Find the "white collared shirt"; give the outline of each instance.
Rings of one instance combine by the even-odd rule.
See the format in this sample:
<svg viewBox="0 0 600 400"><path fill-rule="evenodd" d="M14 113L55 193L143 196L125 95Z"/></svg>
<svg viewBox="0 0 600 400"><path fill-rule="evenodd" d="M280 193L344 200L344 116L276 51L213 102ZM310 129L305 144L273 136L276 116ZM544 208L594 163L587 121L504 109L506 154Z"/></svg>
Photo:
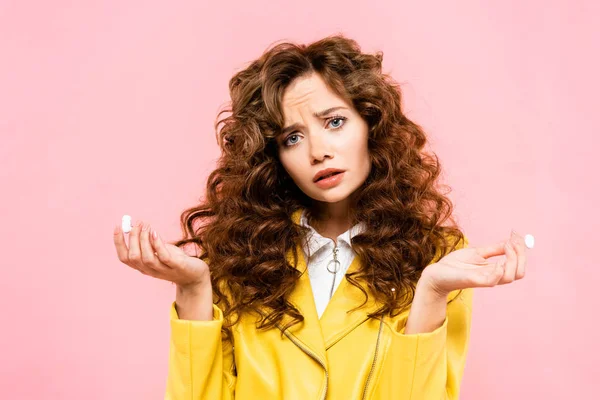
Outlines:
<svg viewBox="0 0 600 400"><path fill-rule="evenodd" d="M303 245L304 254L307 261L307 267L318 316L320 318L329 302L332 284L334 279L334 274L329 272L327 268L328 263L333 260L333 250L336 244L332 239L324 237L310 226L303 211L301 215L300 222L302 226L310 228L311 231ZM335 277L334 292L345 277L345 274L354 258L355 254L351 246L351 238L364 231L365 227L363 222L352 227L348 230L337 237L337 241L338 253L337 258L340 263L339 269ZM332 271L334 266L329 266Z"/></svg>

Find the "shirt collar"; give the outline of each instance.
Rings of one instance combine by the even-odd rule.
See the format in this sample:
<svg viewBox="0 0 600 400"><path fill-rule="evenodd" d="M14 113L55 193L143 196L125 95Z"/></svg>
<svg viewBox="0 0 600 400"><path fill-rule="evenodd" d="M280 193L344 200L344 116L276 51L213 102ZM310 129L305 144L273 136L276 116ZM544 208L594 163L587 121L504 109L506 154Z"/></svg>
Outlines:
<svg viewBox="0 0 600 400"><path fill-rule="evenodd" d="M305 241L303 241L303 249L306 257L313 256L321 249L325 246L332 243L332 240L321 235L311 226L308 223L306 216L305 210L303 210L300 217L300 225L311 229ZM355 236L365 231L367 225L363 222L360 222L338 236L337 239L338 245L345 245L351 249L351 239Z"/></svg>

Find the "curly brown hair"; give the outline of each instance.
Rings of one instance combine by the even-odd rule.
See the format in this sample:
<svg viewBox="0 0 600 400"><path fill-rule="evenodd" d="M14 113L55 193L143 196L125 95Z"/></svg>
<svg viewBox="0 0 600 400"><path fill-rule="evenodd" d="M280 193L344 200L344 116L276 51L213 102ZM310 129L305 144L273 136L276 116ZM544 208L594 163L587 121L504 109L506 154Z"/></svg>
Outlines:
<svg viewBox="0 0 600 400"><path fill-rule="evenodd" d="M353 238L352 247L361 261L359 270L345 275L346 279L365 294L365 304L369 291L382 306L371 317L387 314L395 316L410 305L418 279L426 266L441 256L453 251L464 238L452 215L453 205L441 190L450 188L437 182L441 169L437 155L424 151L427 140L423 129L405 116L402 110L400 87L390 76L382 73L383 53L367 54L362 52L356 41L336 34L307 45L286 42L274 45L246 68L233 76L229 83L231 103L218 114L215 128L222 153L216 168L208 177L205 197L200 204L184 211L180 218L185 237L174 243L177 247L193 243L202 249L201 258L209 263L216 304L223 308L227 328L236 322L241 313L260 307L267 308L271 314L259 320L258 329L273 328L286 314L293 319L285 328L303 320L303 315L287 300L301 274L285 257L290 249L297 261L297 246L310 230L292 222L291 215L298 210L305 210L310 221L313 201L296 186L280 162L275 138L284 127L282 99L285 90L294 79L317 72L334 92L351 104L368 124L368 146L371 162L371 171L365 182L352 196L351 225L364 221L367 230ZM393 296L392 288L402 295Z"/></svg>

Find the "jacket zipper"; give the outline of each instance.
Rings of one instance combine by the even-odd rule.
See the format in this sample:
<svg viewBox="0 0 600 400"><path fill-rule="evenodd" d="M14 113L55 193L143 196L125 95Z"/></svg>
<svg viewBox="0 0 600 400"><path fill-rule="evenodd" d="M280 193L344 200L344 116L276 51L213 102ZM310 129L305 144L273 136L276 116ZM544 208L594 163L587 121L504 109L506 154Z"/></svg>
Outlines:
<svg viewBox="0 0 600 400"><path fill-rule="evenodd" d="M340 268L340 262L339 262L337 257L339 250L336 243L335 245L334 243L333 256L333 260L331 261L327 264L327 271L333 274L333 280L332 285L330 291L330 301L333 295L337 273ZM333 263L334 265L334 269L332 272L329 268L329 264L330 264Z"/></svg>
<svg viewBox="0 0 600 400"><path fill-rule="evenodd" d="M277 323L277 327L298 347L317 362L324 370L325 374L325 387L322 395L320 398L321 400L325 400L327 395L329 375L325 364L318 356L299 341L294 335L290 333L286 330L284 331L281 326ZM259 313L266 317L265 313L262 310L256 309Z"/></svg>
<svg viewBox="0 0 600 400"><path fill-rule="evenodd" d="M295 344L300 348L307 354L321 365L325 372L325 386L323 394L320 400L325 400L327 396L328 386L328 373L327 369L325 365L316 354L315 354L303 345L298 341L293 339L296 339L294 335L285 331L284 334Z"/></svg>
<svg viewBox="0 0 600 400"><path fill-rule="evenodd" d="M378 356L378 349L380 341L380 337L383 325L383 316L382 316L380 321L380 325L376 343L375 352L371 368L364 388L363 393L362 399L364 400L366 399L367 391L369 384L373 374Z"/></svg>

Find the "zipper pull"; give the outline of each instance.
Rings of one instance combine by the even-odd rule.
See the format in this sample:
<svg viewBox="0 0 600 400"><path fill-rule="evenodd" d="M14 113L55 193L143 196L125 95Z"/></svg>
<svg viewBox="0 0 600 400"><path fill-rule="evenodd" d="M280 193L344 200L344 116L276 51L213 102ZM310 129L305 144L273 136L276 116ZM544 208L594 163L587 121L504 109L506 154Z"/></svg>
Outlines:
<svg viewBox="0 0 600 400"><path fill-rule="evenodd" d="M337 255L339 251L339 250L336 244L333 250L333 260L330 261L327 265L327 269L329 273L335 274L339 271L340 263L337 258ZM330 266L333 262L334 266L334 270L330 270Z"/></svg>
<svg viewBox="0 0 600 400"><path fill-rule="evenodd" d="M337 246L337 244L334 245L333 254L333 260L328 263L327 266L327 270L331 273L333 274L333 279L329 297L331 299L333 295L335 284L335 279L340 266L340 262L338 261L337 256L339 250ZM333 271L329 269L329 266L332 262L335 266Z"/></svg>

